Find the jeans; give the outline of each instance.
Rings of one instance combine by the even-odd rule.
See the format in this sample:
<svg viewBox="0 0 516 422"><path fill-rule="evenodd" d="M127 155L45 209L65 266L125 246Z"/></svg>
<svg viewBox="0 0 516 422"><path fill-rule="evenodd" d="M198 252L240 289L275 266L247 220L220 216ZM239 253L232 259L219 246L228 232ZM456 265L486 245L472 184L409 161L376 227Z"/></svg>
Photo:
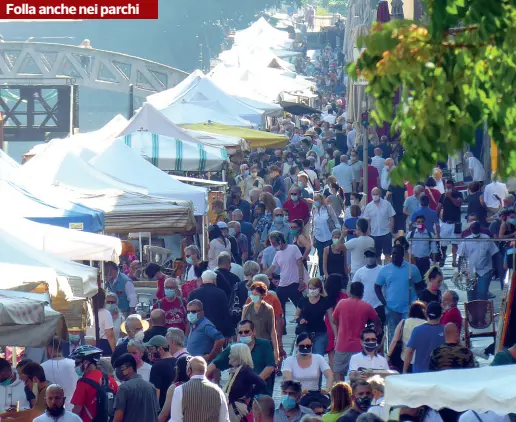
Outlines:
<svg viewBox="0 0 516 422"><path fill-rule="evenodd" d="M395 331L397 326L401 321L403 319L407 318L407 313L402 313L391 310L387 308L387 310L386 315L387 319L388 341L391 342L394 337Z"/></svg>
<svg viewBox="0 0 516 422"><path fill-rule="evenodd" d="M328 345L328 333L326 332L317 332L319 333L315 333L315 335L312 339L312 353L314 354L318 354L322 356L326 353L326 349Z"/></svg>
<svg viewBox="0 0 516 422"><path fill-rule="evenodd" d="M319 265L319 275L321 278L324 274L323 268L323 264L324 248L331 245L332 244L331 240L325 242L321 242L316 239L315 244L318 255Z"/></svg>
<svg viewBox="0 0 516 422"><path fill-rule="evenodd" d="M488 300L488 295L489 287L492 275L491 270L484 275L478 277L477 283L474 289L467 292L467 297L468 301L479 300Z"/></svg>
<svg viewBox="0 0 516 422"><path fill-rule="evenodd" d="M286 302L290 299L296 308L299 302L302 297L302 293L298 290L299 288L299 283L294 283L287 286L277 286L276 291L277 296L280 301L283 310L284 318L284 326L286 330L286 322L285 318L286 310L285 312Z"/></svg>

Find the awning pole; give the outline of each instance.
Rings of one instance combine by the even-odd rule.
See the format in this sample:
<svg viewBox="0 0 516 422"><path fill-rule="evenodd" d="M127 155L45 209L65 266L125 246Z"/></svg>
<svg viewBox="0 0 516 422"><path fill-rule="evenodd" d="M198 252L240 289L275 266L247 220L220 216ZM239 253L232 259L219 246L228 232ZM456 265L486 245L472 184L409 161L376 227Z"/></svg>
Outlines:
<svg viewBox="0 0 516 422"><path fill-rule="evenodd" d="M141 232L138 233L139 244L140 260L140 262L143 262L143 256L142 239Z"/></svg>
<svg viewBox="0 0 516 422"><path fill-rule="evenodd" d="M202 222L202 243L201 241L202 247L202 252L203 260L206 260L206 237L205 239L206 234L207 216L208 215L203 215Z"/></svg>

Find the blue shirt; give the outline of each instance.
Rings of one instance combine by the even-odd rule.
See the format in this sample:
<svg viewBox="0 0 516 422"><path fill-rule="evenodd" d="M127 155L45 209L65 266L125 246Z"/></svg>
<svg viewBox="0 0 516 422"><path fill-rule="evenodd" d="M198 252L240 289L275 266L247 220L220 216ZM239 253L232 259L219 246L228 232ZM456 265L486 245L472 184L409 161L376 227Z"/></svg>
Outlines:
<svg viewBox="0 0 516 422"><path fill-rule="evenodd" d="M359 218L360 217L353 217L346 219L344 222L344 226L349 230L356 230L356 225ZM348 234L347 239L348 241L357 237L356 234Z"/></svg>
<svg viewBox="0 0 516 422"><path fill-rule="evenodd" d="M224 337L207 318L203 317L195 326L191 323L191 329L187 341L186 347L189 354L193 356L202 356L210 353L216 340L224 339Z"/></svg>
<svg viewBox="0 0 516 422"><path fill-rule="evenodd" d="M428 207L421 207L415 211L410 217L410 220L413 224L416 220L417 216L422 215L425 217L425 225L427 229L430 233L435 234L434 225L439 225L439 218L436 212Z"/></svg>
<svg viewBox="0 0 516 422"><path fill-rule="evenodd" d="M388 309L401 313L407 313L409 308L409 304L413 302L417 298L413 284L410 289L410 294L411 298L409 303L409 268L411 267L412 284L420 283L422 279L420 272L416 266L405 261L404 260L400 268L391 263L383 267L377 277L376 284L380 286L386 286L385 295Z"/></svg>
<svg viewBox="0 0 516 422"><path fill-rule="evenodd" d="M429 368L430 356L434 349L444 344L444 325L441 324L433 325L426 323L413 329L412 333L407 345L410 348L416 351L412 371L415 373L428 372Z"/></svg>
<svg viewBox="0 0 516 422"><path fill-rule="evenodd" d="M272 264L275 255L277 251L276 250L271 244L270 246L269 246L263 250L262 255L262 260L261 265L265 265L269 268ZM274 275L275 273L279 277L280 273L279 265L273 273Z"/></svg>

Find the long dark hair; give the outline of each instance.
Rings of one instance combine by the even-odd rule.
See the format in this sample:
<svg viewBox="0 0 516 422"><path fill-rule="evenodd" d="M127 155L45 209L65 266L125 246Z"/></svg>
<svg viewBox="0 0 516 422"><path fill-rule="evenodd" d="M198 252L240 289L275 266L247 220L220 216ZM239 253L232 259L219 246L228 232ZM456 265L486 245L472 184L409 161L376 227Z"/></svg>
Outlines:
<svg viewBox="0 0 516 422"><path fill-rule="evenodd" d="M222 238L226 247L227 243L227 239L223 236L221 229L216 225L211 225L208 230L209 238L210 242L211 241L218 238Z"/></svg>
<svg viewBox="0 0 516 422"><path fill-rule="evenodd" d="M189 361L192 357L189 355L185 355L180 357L179 357L176 363L176 372L174 380L174 382L181 382L183 383L189 381L189 378L186 371L187 365Z"/></svg>

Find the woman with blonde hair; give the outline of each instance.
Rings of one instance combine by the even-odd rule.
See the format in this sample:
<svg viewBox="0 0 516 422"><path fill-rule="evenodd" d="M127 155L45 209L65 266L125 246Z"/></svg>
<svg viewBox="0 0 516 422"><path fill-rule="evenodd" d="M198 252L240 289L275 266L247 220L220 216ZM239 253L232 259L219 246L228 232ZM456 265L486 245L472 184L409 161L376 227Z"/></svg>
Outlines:
<svg viewBox="0 0 516 422"><path fill-rule="evenodd" d="M236 343L231 346L229 357L230 371L230 376L223 390L228 400L228 404L229 418L231 422L239 422L247 417L250 411L253 397L256 395L266 391L266 383L260 376L253 371L253 362L250 350L246 344L240 343Z"/></svg>
<svg viewBox="0 0 516 422"><path fill-rule="evenodd" d="M332 231L335 229L340 229L341 225L332 207L327 205L326 204L322 195L317 192L314 196L312 215L312 230L319 261L319 274L324 274L323 263L324 248L332 244Z"/></svg>
<svg viewBox="0 0 516 422"><path fill-rule="evenodd" d="M443 274L439 266L440 265L433 265L424 275L424 279L427 285L427 288L418 292L418 299L428 305L429 302L435 301L441 304L442 294L440 289L443 281Z"/></svg>
<svg viewBox="0 0 516 422"><path fill-rule="evenodd" d="M327 315L334 334L336 338L336 327L333 321L333 308L328 299L321 279L317 278L311 278L308 283L308 295L302 298L297 305L295 316L298 322L298 326L296 330L297 335L303 332L311 333L313 345L313 353L323 356L326 352L328 344L328 335L324 318Z"/></svg>
<svg viewBox="0 0 516 422"><path fill-rule="evenodd" d="M322 418L323 422L336 422L352 405L352 390L350 385L344 382L339 382L333 386L330 393L331 399L331 404L329 413L324 414Z"/></svg>

